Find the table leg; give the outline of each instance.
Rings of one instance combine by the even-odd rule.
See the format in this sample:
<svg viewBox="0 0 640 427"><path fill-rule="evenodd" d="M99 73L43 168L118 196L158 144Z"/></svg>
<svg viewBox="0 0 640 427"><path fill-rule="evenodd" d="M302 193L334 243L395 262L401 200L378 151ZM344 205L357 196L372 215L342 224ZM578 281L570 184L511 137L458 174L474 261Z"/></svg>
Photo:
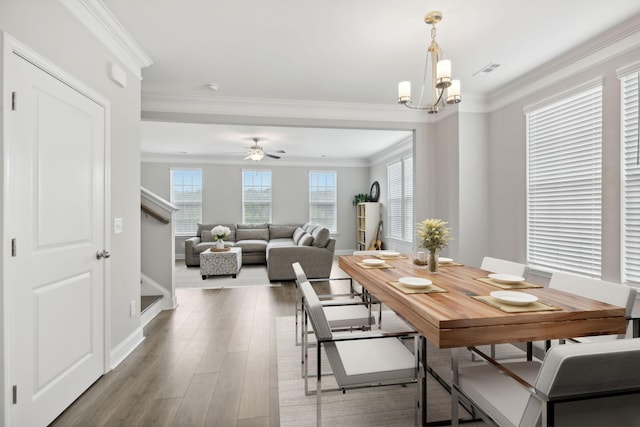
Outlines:
<svg viewBox="0 0 640 427"><path fill-rule="evenodd" d="M422 367L421 371L422 373L420 381L421 391L420 390L421 402L421 414L422 426L427 426L427 366L428 368L427 359L427 341L424 336L420 335L420 355L421 359L420 364Z"/></svg>
<svg viewBox="0 0 640 427"><path fill-rule="evenodd" d="M640 337L640 318L633 318L633 338L637 338Z"/></svg>

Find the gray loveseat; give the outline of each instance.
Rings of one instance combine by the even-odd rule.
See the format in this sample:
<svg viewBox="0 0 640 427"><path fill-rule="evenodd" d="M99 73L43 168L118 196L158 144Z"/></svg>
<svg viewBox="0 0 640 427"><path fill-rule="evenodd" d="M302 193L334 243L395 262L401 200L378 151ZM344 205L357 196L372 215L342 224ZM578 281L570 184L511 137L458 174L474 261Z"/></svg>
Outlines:
<svg viewBox="0 0 640 427"><path fill-rule="evenodd" d="M199 266L199 254L215 244L210 230L217 225L228 226L231 232L224 241L226 246L240 247L242 251L242 265L253 264L266 264L268 275L270 281L284 280L295 280L295 275L291 266L295 262L299 262L309 278L321 278L330 276L335 248L335 239L331 237L328 228L312 223L300 224L198 224L197 236L185 240L185 261L187 266Z"/></svg>

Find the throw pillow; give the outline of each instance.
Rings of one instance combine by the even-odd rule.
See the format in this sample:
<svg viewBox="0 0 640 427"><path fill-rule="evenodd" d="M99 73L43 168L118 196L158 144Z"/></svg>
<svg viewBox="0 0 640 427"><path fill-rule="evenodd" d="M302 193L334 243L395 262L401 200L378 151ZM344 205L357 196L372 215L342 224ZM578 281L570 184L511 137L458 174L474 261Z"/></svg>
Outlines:
<svg viewBox="0 0 640 427"><path fill-rule="evenodd" d="M311 234L305 233L300 239L297 244L299 246L311 246L313 243L313 238Z"/></svg>
<svg viewBox="0 0 640 427"><path fill-rule="evenodd" d="M324 227L319 227L314 230L312 234L313 239L313 246L325 248L329 241L330 237L330 233L328 228Z"/></svg>
<svg viewBox="0 0 640 427"><path fill-rule="evenodd" d="M297 245L300 239L305 233L303 229L299 227L294 231L293 238L293 243Z"/></svg>
<svg viewBox="0 0 640 427"><path fill-rule="evenodd" d="M214 241L214 237L212 231L210 230L202 230L201 239L202 242L212 242Z"/></svg>
<svg viewBox="0 0 640 427"><path fill-rule="evenodd" d="M319 225L314 223L310 223L306 230L307 233L312 234L316 228L320 227Z"/></svg>

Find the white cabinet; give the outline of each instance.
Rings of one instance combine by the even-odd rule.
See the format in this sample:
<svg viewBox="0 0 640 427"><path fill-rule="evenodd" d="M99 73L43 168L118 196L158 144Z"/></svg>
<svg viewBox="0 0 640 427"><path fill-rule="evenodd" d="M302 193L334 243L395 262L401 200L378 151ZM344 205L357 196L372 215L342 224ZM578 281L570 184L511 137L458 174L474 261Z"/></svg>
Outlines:
<svg viewBox="0 0 640 427"><path fill-rule="evenodd" d="M368 250L373 240L375 240L379 229L379 235L377 236L377 240L382 240L382 231L380 221L380 203L376 202L365 202L357 204L357 250Z"/></svg>

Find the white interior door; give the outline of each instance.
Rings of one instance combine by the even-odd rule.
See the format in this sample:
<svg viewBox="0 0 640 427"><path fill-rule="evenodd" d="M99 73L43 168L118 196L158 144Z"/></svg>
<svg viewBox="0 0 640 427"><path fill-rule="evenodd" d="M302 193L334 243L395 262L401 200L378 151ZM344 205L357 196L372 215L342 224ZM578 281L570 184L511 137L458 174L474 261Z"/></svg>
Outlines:
<svg viewBox="0 0 640 427"><path fill-rule="evenodd" d="M105 107L14 53L6 67L8 88L15 93L15 111L10 112L7 125L8 141L5 164L8 169L7 228L10 238L15 239L15 254L7 260L9 282L7 286L9 300L5 305L9 311L9 376L17 401L10 408L12 426L46 426L67 407L105 371L104 340L104 282L105 260L96 258L96 252L104 250L105 146Z"/></svg>

